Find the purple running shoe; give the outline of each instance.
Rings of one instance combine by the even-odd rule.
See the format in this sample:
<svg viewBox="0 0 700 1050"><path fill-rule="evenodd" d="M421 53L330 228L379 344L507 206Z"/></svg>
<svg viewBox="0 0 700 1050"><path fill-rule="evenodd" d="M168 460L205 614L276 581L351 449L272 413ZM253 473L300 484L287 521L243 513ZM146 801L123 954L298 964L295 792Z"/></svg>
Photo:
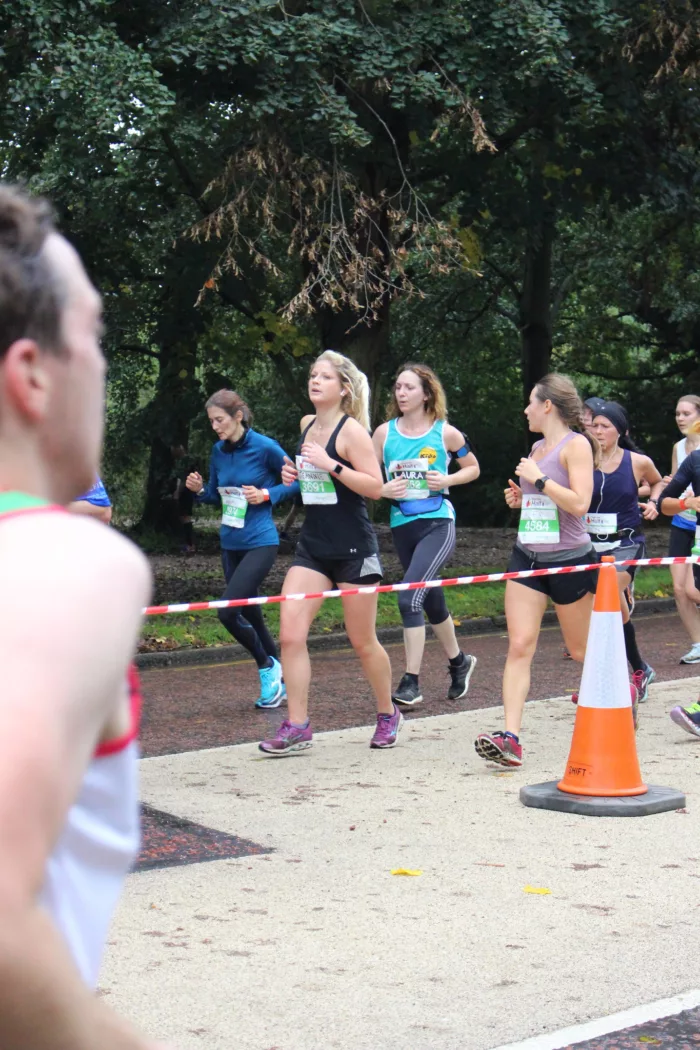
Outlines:
<svg viewBox="0 0 700 1050"><path fill-rule="evenodd" d="M262 752L271 757L282 757L291 753L302 751L308 749L312 746L312 732L309 725L305 728L299 728L292 725L290 721L284 720L279 728L274 738L260 742L258 747Z"/></svg>

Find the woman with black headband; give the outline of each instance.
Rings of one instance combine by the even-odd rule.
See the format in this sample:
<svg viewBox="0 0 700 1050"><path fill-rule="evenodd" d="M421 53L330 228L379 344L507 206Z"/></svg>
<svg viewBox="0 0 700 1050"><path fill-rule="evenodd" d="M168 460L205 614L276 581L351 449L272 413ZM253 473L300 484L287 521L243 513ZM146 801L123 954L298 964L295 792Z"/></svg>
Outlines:
<svg viewBox="0 0 700 1050"><path fill-rule="evenodd" d="M642 518L653 521L659 514L654 502L646 503L642 514L638 500L640 483L645 482L650 485L652 500L663 490L662 477L650 458L640 453L629 436L629 424L623 407L611 401L598 406L593 419L592 431L601 448L601 461L594 471L594 489L589 511L584 520L595 549L599 554L612 554L617 562L645 557L645 539L642 529ZM630 618L632 610L631 588L636 566L619 566L618 577L626 652L640 703L647 699L649 686L655 677L655 672L641 657L636 643L635 630Z"/></svg>

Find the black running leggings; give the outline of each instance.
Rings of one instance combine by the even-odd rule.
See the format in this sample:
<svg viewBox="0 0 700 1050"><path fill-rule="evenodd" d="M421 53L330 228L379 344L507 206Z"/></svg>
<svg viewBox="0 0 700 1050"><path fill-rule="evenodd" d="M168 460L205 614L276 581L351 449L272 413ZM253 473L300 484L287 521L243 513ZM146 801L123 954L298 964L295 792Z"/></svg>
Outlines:
<svg viewBox="0 0 700 1050"><path fill-rule="evenodd" d="M230 599L257 597L261 586L274 562L278 551L277 545L268 545L241 551L222 549L222 563L227 585L221 598ZM227 630L254 658L259 668L267 667L270 657L277 658L277 647L265 623L260 606L222 608L218 612L219 619Z"/></svg>
<svg viewBox="0 0 700 1050"><path fill-rule="evenodd" d="M403 582L415 582L434 578L454 551L456 542L455 522L451 519L415 519L392 529L392 536L398 556L404 569ZM398 604L404 628L424 626L424 611L430 623L438 625L448 619L449 615L442 587L398 592Z"/></svg>

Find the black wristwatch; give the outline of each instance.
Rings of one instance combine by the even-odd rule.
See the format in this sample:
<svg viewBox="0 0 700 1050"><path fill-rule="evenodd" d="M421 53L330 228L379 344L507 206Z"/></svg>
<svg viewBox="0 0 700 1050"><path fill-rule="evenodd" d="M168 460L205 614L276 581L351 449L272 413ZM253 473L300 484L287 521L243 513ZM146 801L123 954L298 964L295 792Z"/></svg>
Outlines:
<svg viewBox="0 0 700 1050"><path fill-rule="evenodd" d="M541 494L544 490L546 482L550 480L548 476L545 475L540 478L536 479L534 483L535 487Z"/></svg>
<svg viewBox="0 0 700 1050"><path fill-rule="evenodd" d="M343 469L344 469L344 465L340 463L337 463L332 472L336 475L340 475Z"/></svg>

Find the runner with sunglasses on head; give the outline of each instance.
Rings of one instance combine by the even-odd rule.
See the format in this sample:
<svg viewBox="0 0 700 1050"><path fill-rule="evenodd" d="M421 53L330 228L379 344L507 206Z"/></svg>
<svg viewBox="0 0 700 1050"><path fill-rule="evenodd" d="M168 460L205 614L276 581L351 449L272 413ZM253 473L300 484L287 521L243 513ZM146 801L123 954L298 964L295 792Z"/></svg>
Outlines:
<svg viewBox="0 0 700 1050"><path fill-rule="evenodd" d="M623 408L615 402L605 402L594 414L592 432L601 447L601 458L594 472L594 490L589 510L585 517L585 523L597 554L612 554L616 561L633 560L646 557L645 537L642 528L642 519L651 521L659 516L655 500L663 489L663 479L650 458L639 452L629 435L628 420ZM639 654L634 626L631 620L632 608L628 594L635 576L636 567L619 568L617 575L627 658L631 667L639 703L647 700L649 686L656 677L655 671ZM639 488L643 481L650 486L652 500L647 503L642 514L639 504Z"/></svg>

